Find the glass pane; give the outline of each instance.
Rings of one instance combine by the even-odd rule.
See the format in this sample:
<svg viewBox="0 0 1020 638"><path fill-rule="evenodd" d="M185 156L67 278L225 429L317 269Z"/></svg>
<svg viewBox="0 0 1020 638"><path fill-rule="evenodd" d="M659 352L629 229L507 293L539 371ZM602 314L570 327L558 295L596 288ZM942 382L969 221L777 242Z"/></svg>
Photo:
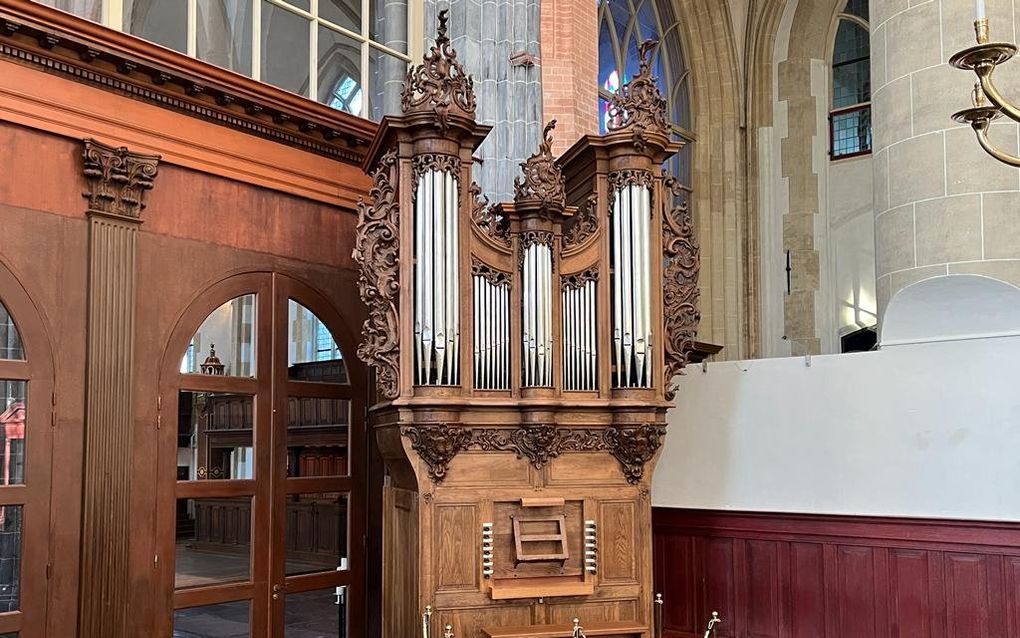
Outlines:
<svg viewBox="0 0 1020 638"><path fill-rule="evenodd" d="M349 472L348 453L348 441L350 406L350 400L309 397L290 397L288 401L287 459L287 476L295 477L347 476Z"/></svg>
<svg viewBox="0 0 1020 638"><path fill-rule="evenodd" d="M353 39L325 27L319 27L318 46L318 100L334 108L358 115L362 115L363 95L361 80L361 44Z"/></svg>
<svg viewBox="0 0 1020 638"><path fill-rule="evenodd" d="M213 64L247 75L251 73L252 15L252 5L250 0L197 0L197 57Z"/></svg>
<svg viewBox="0 0 1020 638"><path fill-rule="evenodd" d="M187 53L187 2L180 0L124 0L123 13L123 29L132 34L183 53Z"/></svg>
<svg viewBox="0 0 1020 638"><path fill-rule="evenodd" d="M833 67L833 108L842 108L870 101L870 60L866 58L855 62L846 63Z"/></svg>
<svg viewBox="0 0 1020 638"><path fill-rule="evenodd" d="M9 360L24 360L24 353L19 333L16 327L13 319L4 306L0 303L0 359Z"/></svg>
<svg viewBox="0 0 1020 638"><path fill-rule="evenodd" d="M370 99L371 119L380 120L383 116L399 114L400 110L400 98L403 80L407 70L407 63L401 59L383 52L371 46L369 52L369 75L371 91Z"/></svg>
<svg viewBox="0 0 1020 638"><path fill-rule="evenodd" d="M362 12L362 0L319 0L319 16L337 25L361 34Z"/></svg>
<svg viewBox="0 0 1020 638"><path fill-rule="evenodd" d="M834 47L833 60L833 66L870 57L870 36L868 31L860 25L850 20L845 19L840 20Z"/></svg>
<svg viewBox="0 0 1020 638"><path fill-rule="evenodd" d="M328 328L313 312L293 300L289 300L288 309L288 375L291 380L343 383L347 383L348 379L342 353Z"/></svg>
<svg viewBox="0 0 1020 638"><path fill-rule="evenodd" d="M407 0L370 0L369 9L369 17L370 39L402 53L407 53L408 26L407 22L408 8Z"/></svg>
<svg viewBox="0 0 1020 638"><path fill-rule="evenodd" d="M254 474L253 427L254 415L254 400L252 396L232 394L180 391L178 406L178 429L177 480L232 479L251 479Z"/></svg>
<svg viewBox="0 0 1020 638"><path fill-rule="evenodd" d="M180 372L247 377L255 376L255 294L248 294L224 303L207 317L193 337L182 359Z"/></svg>
<svg viewBox="0 0 1020 638"><path fill-rule="evenodd" d="M9 612L18 610L20 606L20 573L22 518L22 505L9 506L0 506L0 612Z"/></svg>
<svg viewBox="0 0 1020 638"><path fill-rule="evenodd" d="M347 638L346 620L347 612L346 588L339 587L285 595L284 616L285 638Z"/></svg>
<svg viewBox="0 0 1020 638"><path fill-rule="evenodd" d="M261 19L261 80L281 88L308 97L310 71L309 66L309 55L310 41L309 20L269 2L263 0Z"/></svg>
<svg viewBox="0 0 1020 638"><path fill-rule="evenodd" d="M173 638L248 638L250 634L250 601L237 601L184 609L174 611Z"/></svg>
<svg viewBox="0 0 1020 638"><path fill-rule="evenodd" d="M0 390L2 394L0 406L3 410L0 414L0 426L2 426L3 448L0 458L0 485L15 485L24 484L25 458L26 410L26 382L15 380L0 380Z"/></svg>
<svg viewBox="0 0 1020 638"><path fill-rule="evenodd" d="M832 115L832 154L834 158L866 152L871 150L871 117L870 105L851 111Z"/></svg>
<svg viewBox="0 0 1020 638"><path fill-rule="evenodd" d="M869 13L868 0L848 0L844 12L861 18L865 20L869 20Z"/></svg>
<svg viewBox="0 0 1020 638"><path fill-rule="evenodd" d="M251 497L233 497L192 499L177 499L176 512L175 587L182 588L248 580L250 573L251 519Z"/></svg>
<svg viewBox="0 0 1020 638"><path fill-rule="evenodd" d="M41 4L51 6L97 22L101 20L101 4L102 0L39 0ZM0 638L5 638L6 634L2 634Z"/></svg>
<svg viewBox="0 0 1020 638"><path fill-rule="evenodd" d="M285 531L286 559L286 575L294 575L347 569L348 499L346 494L334 493L287 495Z"/></svg>

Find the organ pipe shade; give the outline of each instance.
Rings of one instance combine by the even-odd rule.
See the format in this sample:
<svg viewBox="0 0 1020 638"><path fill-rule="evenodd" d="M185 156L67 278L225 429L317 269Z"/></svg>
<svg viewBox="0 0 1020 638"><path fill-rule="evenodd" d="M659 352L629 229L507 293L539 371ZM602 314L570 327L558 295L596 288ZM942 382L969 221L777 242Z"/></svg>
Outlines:
<svg viewBox="0 0 1020 638"><path fill-rule="evenodd" d="M612 297L613 385L618 388L644 388L651 386L652 352L651 264L650 249L651 207L651 194L648 185L632 183L623 186L614 192L612 201L611 230Z"/></svg>
<svg viewBox="0 0 1020 638"><path fill-rule="evenodd" d="M527 387L547 387L552 385L552 263L551 246L538 243L532 243L524 249L522 268L522 327L523 365L522 386Z"/></svg>
<svg viewBox="0 0 1020 638"><path fill-rule="evenodd" d="M480 274L474 274L473 279L473 302L474 386L479 389L492 390L509 390L510 335L509 330L509 286L506 282L497 284Z"/></svg>
<svg viewBox="0 0 1020 638"><path fill-rule="evenodd" d="M459 205L458 178L452 170L425 169L418 175L414 207L415 220L414 233L415 266L414 271L414 328L415 382L419 385L453 385L459 383L460 313L459 268Z"/></svg>
<svg viewBox="0 0 1020 638"><path fill-rule="evenodd" d="M592 279L576 285L564 285L562 292L562 373L564 390L575 390L593 391L597 388L596 351L596 283Z"/></svg>

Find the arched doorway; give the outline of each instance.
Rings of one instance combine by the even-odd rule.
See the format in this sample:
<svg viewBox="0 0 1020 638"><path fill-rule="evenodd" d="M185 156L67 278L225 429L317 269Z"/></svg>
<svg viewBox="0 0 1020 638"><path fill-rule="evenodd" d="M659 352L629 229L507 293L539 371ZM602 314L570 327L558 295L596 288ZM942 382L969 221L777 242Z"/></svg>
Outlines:
<svg viewBox="0 0 1020 638"><path fill-rule="evenodd" d="M365 381L363 369L350 359L356 347L339 314L325 298L305 284L278 273L249 273L229 278L202 294L180 320L165 354L160 403L160 469L162 486L159 521L161 545L172 567L162 569L172 603L166 634L189 638L316 636L344 638L362 634L364 598L363 581L364 494L363 483Z"/></svg>
<svg viewBox="0 0 1020 638"><path fill-rule="evenodd" d="M53 413L53 368L51 351L43 323L28 295L10 272L0 265L0 637L31 638L45 636L49 545L50 495Z"/></svg>

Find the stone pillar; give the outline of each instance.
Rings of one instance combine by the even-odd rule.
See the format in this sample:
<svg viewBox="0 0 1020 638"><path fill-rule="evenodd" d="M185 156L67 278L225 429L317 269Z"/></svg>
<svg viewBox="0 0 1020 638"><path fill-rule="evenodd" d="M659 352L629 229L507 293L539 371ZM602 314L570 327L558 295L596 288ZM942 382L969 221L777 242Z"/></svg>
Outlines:
<svg viewBox="0 0 1020 638"><path fill-rule="evenodd" d="M152 187L159 157L134 153L86 139L84 149L84 172L87 184L89 235L87 355L86 372L86 401L79 618L79 635L83 638L127 638L126 621L129 612L130 482L130 462L134 419L133 382L136 241L144 192Z"/></svg>
<svg viewBox="0 0 1020 638"><path fill-rule="evenodd" d="M542 117L542 77L537 63L540 16L538 0L425 0L425 23L429 40L433 40L436 11L448 7L450 19L449 27L452 43L469 73L473 75L477 100L477 117L479 122L492 125L493 129L475 154L482 162L475 165L475 178L487 196L493 201L512 201L514 178L520 175L519 164L536 150L541 139Z"/></svg>
<svg viewBox="0 0 1020 638"><path fill-rule="evenodd" d="M922 279L964 273L988 275L1020 286L1020 172L989 157L979 147L972 131L951 121L953 112L969 106L974 74L949 67L947 61L956 52L975 43L973 30L974 0L871 0L871 40L877 297L881 321L889 300L901 289ZM1013 4L1020 5L1020 0L986 0L994 40L1017 41ZM993 125L991 139L1006 152L1017 154L1017 125L1009 121ZM1020 100L1020 74L1014 64L1000 68L997 80L1007 94Z"/></svg>

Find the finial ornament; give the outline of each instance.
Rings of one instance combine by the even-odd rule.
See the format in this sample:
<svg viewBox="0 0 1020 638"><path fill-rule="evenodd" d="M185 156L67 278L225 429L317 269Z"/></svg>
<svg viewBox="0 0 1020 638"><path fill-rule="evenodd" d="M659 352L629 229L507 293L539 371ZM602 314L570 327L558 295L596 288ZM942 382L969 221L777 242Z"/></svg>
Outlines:
<svg viewBox="0 0 1020 638"><path fill-rule="evenodd" d="M639 73L622 86L617 93L612 95L607 128L611 131L633 129L634 140L640 149L644 145L643 138L645 133L655 133L668 137L672 131L667 116L667 105L651 69L651 55L660 42L656 40L645 40L638 45L639 61Z"/></svg>
<svg viewBox="0 0 1020 638"><path fill-rule="evenodd" d="M476 109L476 99L473 89L473 78L467 74L463 66L457 59L457 52L453 49L448 33L448 10L441 10L438 15L437 37L435 43L424 56L422 64L409 68L402 90L401 105L404 114L433 110L440 130L446 132L449 127L450 114L457 114L473 121Z"/></svg>
<svg viewBox="0 0 1020 638"><path fill-rule="evenodd" d="M521 165L523 177L515 179L515 203L537 203L562 210L566 204L565 181L563 174L552 153L552 142L551 131L557 126L554 118L543 129L543 139L538 150Z"/></svg>

